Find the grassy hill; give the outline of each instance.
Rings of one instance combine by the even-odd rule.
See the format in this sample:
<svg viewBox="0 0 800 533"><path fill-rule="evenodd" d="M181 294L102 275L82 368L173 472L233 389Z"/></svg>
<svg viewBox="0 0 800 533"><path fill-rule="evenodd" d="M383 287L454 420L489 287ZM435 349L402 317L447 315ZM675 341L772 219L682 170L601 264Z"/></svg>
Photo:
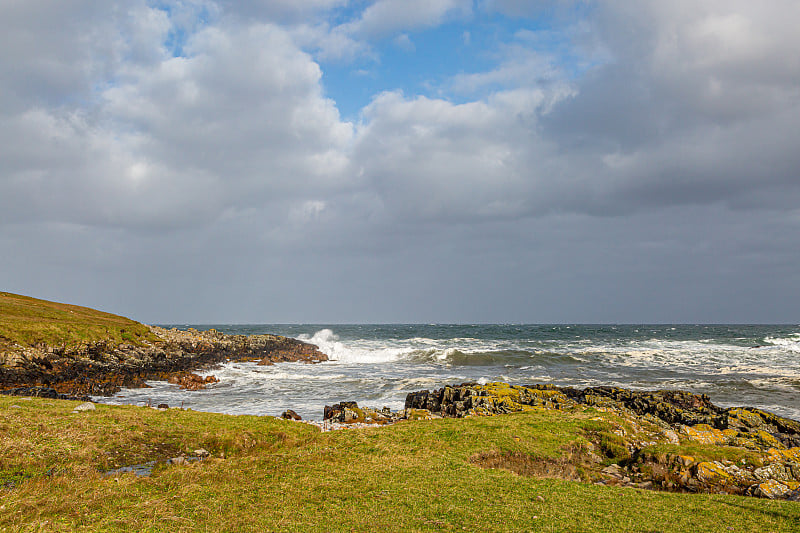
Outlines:
<svg viewBox="0 0 800 533"><path fill-rule="evenodd" d="M84 307L53 302L0 291L0 348L12 346L16 344L28 347L43 344L70 347L103 340L116 344L125 343L138 344L144 339L153 339L149 329L146 325L120 316Z"/></svg>

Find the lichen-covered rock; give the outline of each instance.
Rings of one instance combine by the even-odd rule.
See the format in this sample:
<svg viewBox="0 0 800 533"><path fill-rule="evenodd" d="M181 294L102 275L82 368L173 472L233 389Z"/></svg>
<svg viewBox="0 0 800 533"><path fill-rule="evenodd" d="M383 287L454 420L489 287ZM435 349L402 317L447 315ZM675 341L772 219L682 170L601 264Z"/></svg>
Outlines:
<svg viewBox="0 0 800 533"><path fill-rule="evenodd" d="M602 471L598 467L594 475L616 484L678 491L743 494L774 498L800 497L800 470L800 423L761 410L749 408L720 408L711 403L707 396L680 391L633 391L612 387L596 387L580 390L549 385L518 386L505 383L465 383L408 394L405 413L419 413L450 417L492 415L536 409L573 409L586 405L612 413L625 422L591 436L605 460L619 463ZM657 444L678 447L689 445L694 450L705 448L704 457L739 457L736 463L731 460L716 460L679 453L648 452L649 447ZM718 453L714 450L726 448L731 451ZM598 463L586 460L587 465Z"/></svg>
<svg viewBox="0 0 800 533"><path fill-rule="evenodd" d="M793 490L785 484L771 479L758 484L753 490L753 495L770 499L779 499L788 496Z"/></svg>
<svg viewBox="0 0 800 533"><path fill-rule="evenodd" d="M406 408L403 413L403 418L407 420L429 420L434 418L434 415L430 411L426 409Z"/></svg>
<svg viewBox="0 0 800 533"><path fill-rule="evenodd" d="M731 475L725 470L723 465L715 462L705 462L698 463L695 468L695 476L700 483L709 486L728 486L734 483Z"/></svg>
<svg viewBox="0 0 800 533"><path fill-rule="evenodd" d="M714 444L719 445L724 444L737 435L735 431L727 434L721 430L712 427L707 424L698 424L694 426L681 425L679 429L681 433L685 435L690 440L698 442L702 444Z"/></svg>
<svg viewBox="0 0 800 533"><path fill-rule="evenodd" d="M784 482L789 481L795 481L794 473L791 464L774 463L758 468L753 471L754 476L759 480L770 480L770 479Z"/></svg>
<svg viewBox="0 0 800 533"><path fill-rule="evenodd" d="M800 447L794 447L787 449L782 449L770 448L766 450L768 456L771 460L776 461L786 460L791 462L800 463Z"/></svg>
<svg viewBox="0 0 800 533"><path fill-rule="evenodd" d="M557 387L547 385L535 386L519 386L496 382L485 384L469 383L453 386L448 386L432 391L425 390L411 393L406 397L405 409L423 409L447 417L460 417L474 415L492 415L524 411L536 407L559 409L576 405Z"/></svg>

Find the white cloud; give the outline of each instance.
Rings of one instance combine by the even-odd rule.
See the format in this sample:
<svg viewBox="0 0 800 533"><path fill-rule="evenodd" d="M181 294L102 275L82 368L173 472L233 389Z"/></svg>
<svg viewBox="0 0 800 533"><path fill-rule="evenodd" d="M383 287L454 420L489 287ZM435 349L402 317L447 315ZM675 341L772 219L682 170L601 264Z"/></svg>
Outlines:
<svg viewBox="0 0 800 533"><path fill-rule="evenodd" d="M315 26L300 24L290 28L290 32L299 46L307 50L313 50L316 57L323 61L337 61L348 62L360 57L369 57L376 59L374 52L366 42L355 39L346 33L342 27L331 28L328 24L323 23Z"/></svg>
<svg viewBox="0 0 800 533"><path fill-rule="evenodd" d="M377 38L399 32L408 31L435 26L452 17L457 18L470 16L472 9L472 0L378 0L366 8L356 21L343 25L347 32L368 38Z"/></svg>
<svg viewBox="0 0 800 533"><path fill-rule="evenodd" d="M336 190L349 161L345 150L352 139L352 126L340 121L335 104L322 95L319 66L305 53L300 51L287 31L273 24L210 26L195 33L186 44L187 57L168 57L121 63L111 77L118 81L99 84L100 90L86 88L98 82L87 75L84 90L88 105L51 107L39 104L1 117L3 142L0 155L6 163L0 187L5 222L43 218L98 225L107 224L147 228L213 222L224 210L273 205L284 211L282 200ZM162 28L163 19L154 25L134 25L133 43L155 27ZM103 47L102 42L83 43L88 48Z"/></svg>

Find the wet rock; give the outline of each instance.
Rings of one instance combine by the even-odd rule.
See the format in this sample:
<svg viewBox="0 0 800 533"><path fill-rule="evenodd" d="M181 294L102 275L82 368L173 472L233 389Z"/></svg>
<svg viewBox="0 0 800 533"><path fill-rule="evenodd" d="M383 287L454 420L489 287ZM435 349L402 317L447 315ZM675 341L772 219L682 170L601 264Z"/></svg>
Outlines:
<svg viewBox="0 0 800 533"><path fill-rule="evenodd" d="M302 420L302 417L294 411L290 409L288 409L281 414L281 418L291 420Z"/></svg>
<svg viewBox="0 0 800 533"><path fill-rule="evenodd" d="M167 380L169 383L176 384L182 389L193 391L204 389L208 384L215 383L219 381L214 375L203 377L193 373L182 373L171 375Z"/></svg>
<svg viewBox="0 0 800 533"><path fill-rule="evenodd" d="M707 395L699 395L683 391L635 391L614 387L593 387L582 390L564 389L565 393L572 399L582 404L606 407L627 409L640 416L650 415L669 424L681 424L692 425L703 423L714 425L715 421L720 417L723 410L713 405Z"/></svg>

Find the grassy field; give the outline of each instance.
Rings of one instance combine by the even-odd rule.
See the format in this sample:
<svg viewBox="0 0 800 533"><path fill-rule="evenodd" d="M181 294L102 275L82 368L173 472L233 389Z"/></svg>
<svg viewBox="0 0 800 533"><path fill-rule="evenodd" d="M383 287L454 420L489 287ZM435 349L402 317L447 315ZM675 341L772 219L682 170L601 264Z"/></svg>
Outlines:
<svg viewBox="0 0 800 533"><path fill-rule="evenodd" d="M155 340L148 327L142 324L126 318L84 307L47 301L0 291L0 349L17 344L24 346L34 346L41 343L49 345L70 347L97 341L108 341L115 344L125 343L138 344L144 339Z"/></svg>
<svg viewBox="0 0 800 533"><path fill-rule="evenodd" d="M172 409L162 412L143 407L98 405L95 412L72 414L77 402L0 397L0 486L0 531L555 531L672 532L679 531L800 532L800 504L732 496L674 494L518 475L503 468L484 468L477 464L476 457L512 457L529 465L530 474L558 471L559 458L587 444L587 436L607 429L596 412L535 411L503 416L404 422L389 427L321 433L313 426L266 417L231 416ZM211 458L186 465L156 467L151 477L139 478L132 474L103 476L100 472L120 466L173 457L199 448L211 451Z"/></svg>

